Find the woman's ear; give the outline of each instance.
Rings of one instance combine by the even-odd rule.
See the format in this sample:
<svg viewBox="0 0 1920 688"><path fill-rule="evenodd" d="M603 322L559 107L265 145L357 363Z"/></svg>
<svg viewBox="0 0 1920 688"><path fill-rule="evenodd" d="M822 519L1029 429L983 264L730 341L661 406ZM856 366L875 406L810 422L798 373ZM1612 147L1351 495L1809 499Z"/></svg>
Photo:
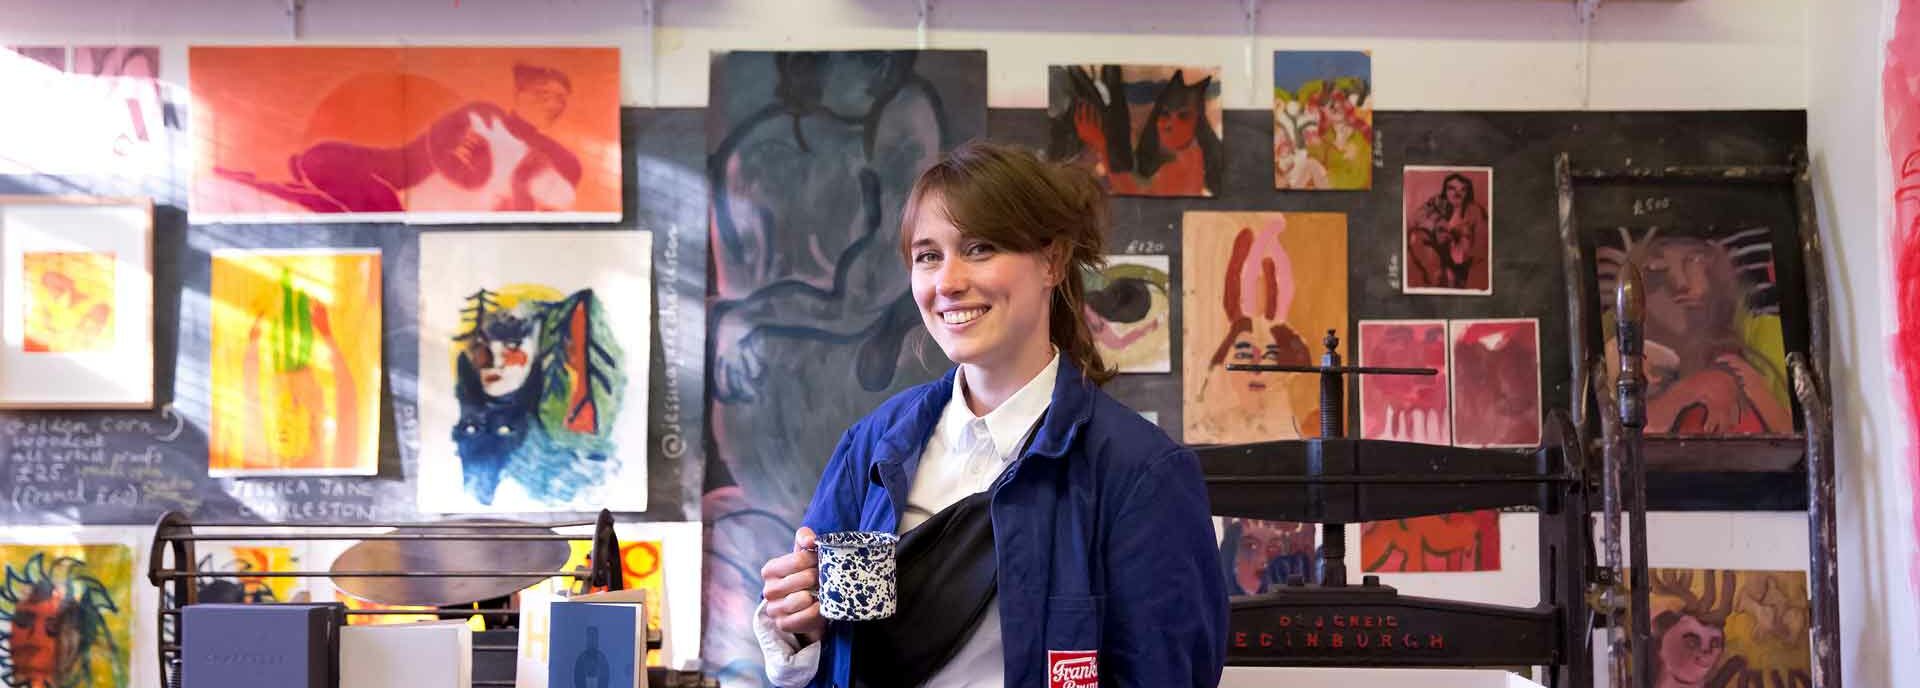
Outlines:
<svg viewBox="0 0 1920 688"><path fill-rule="evenodd" d="M1043 276L1049 288L1057 288L1065 281L1066 271L1071 269L1071 249L1066 242L1057 239L1049 244L1045 252L1045 270Z"/></svg>

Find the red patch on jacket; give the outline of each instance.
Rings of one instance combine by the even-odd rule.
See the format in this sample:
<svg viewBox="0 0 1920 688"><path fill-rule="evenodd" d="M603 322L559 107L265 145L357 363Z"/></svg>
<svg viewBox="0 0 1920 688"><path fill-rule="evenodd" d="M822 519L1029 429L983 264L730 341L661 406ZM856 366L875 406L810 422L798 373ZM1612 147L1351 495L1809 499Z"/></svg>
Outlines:
<svg viewBox="0 0 1920 688"><path fill-rule="evenodd" d="M1049 650L1048 655L1048 664L1049 688L1097 688L1098 683L1097 655L1096 651L1065 651Z"/></svg>

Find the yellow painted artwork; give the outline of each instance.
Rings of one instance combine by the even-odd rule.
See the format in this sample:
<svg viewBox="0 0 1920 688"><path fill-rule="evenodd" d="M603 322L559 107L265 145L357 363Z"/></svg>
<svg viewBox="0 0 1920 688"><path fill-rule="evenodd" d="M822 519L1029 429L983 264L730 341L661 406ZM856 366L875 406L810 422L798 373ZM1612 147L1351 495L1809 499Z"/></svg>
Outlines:
<svg viewBox="0 0 1920 688"><path fill-rule="evenodd" d="M1654 685L1749 686L1811 686L1810 608L1806 573L1798 571L1651 569L1649 573L1650 609L1652 616L1652 657Z"/></svg>
<svg viewBox="0 0 1920 688"><path fill-rule="evenodd" d="M4 641L0 643L0 685L28 688L122 688L132 685L130 670L133 615L131 596L133 561L131 549L121 545L0 545L0 624L4 624Z"/></svg>
<svg viewBox="0 0 1920 688"><path fill-rule="evenodd" d="M55 353L111 351L115 344L115 254L110 252L26 252L22 254L26 302L23 349L27 352Z"/></svg>
<svg viewBox="0 0 1920 688"><path fill-rule="evenodd" d="M376 472L381 374L381 275L379 254L372 250L290 252L216 251L211 263L213 412L209 467L211 475L371 475Z"/></svg>
<svg viewBox="0 0 1920 688"><path fill-rule="evenodd" d="M1183 215L1183 418L1185 442L1201 444L1252 442L1317 436L1318 378L1313 374L1227 371L1230 364L1312 365L1319 361L1329 329L1339 334L1344 360L1351 361L1352 343L1346 332L1348 316L1346 215L1335 213L1208 212L1192 211Z"/></svg>

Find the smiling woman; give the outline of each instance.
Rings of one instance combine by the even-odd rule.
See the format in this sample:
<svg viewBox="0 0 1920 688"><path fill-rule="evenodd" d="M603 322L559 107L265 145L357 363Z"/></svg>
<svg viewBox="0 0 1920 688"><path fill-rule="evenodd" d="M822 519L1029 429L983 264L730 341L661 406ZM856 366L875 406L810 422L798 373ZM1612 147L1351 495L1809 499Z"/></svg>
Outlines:
<svg viewBox="0 0 1920 688"><path fill-rule="evenodd" d="M905 205L900 244L922 324L958 368L941 380L904 391L848 430L822 476L791 552L763 567L763 600L753 621L774 685L1038 685L1065 675L1094 686L1103 670L1125 685L1208 686L1217 685L1224 659L1225 588L1198 461L1151 423L1098 389L1112 375L1085 316L1088 300L1083 272L1099 268L1106 230L1106 198L1092 176L1081 169L1043 162L1024 150L978 143L960 146L920 176ZM855 627L826 623L815 595L821 576L813 549L816 532L873 531L899 536L896 614ZM865 489L874 474L884 489Z"/></svg>

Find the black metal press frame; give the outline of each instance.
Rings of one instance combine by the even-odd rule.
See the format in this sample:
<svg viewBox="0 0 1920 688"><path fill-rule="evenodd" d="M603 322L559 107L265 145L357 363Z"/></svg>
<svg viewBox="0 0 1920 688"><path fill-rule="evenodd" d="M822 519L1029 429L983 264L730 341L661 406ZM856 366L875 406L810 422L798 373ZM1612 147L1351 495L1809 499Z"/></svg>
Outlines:
<svg viewBox="0 0 1920 688"><path fill-rule="evenodd" d="M1321 366L1229 365L1228 370L1316 374L1320 375L1320 438L1194 448L1202 463L1215 515L1322 524L1317 580L1296 579L1276 590L1232 600L1228 657L1229 666L1360 667L1548 667L1550 685L1559 688L1586 688L1592 685L1590 642L1593 619L1587 595L1593 555L1584 454L1576 426L1560 411L1548 415L1543 444L1533 452L1464 448L1346 437L1343 420L1345 375L1433 375L1435 370L1342 365L1334 332L1327 332ZM1539 603L1530 608L1401 595L1371 575L1355 586L1346 579L1344 524L1505 507L1527 507L1540 513Z"/></svg>
<svg viewBox="0 0 1920 688"><path fill-rule="evenodd" d="M612 513L603 509L596 519L553 523L447 522L395 523L322 523L288 524L236 522L194 523L185 513L169 512L158 520L151 543L147 580L161 590L157 619L159 638L174 640L156 644L162 685L177 686L182 643L181 609L198 602L198 580L209 578L544 578L572 578L590 592L625 589ZM587 571L486 569L414 571L391 570L323 571L200 571L194 545L198 542L229 541L261 542L328 541L506 541L589 542L592 548ZM519 608L495 609L440 608L436 609L341 609L344 615L398 615L464 618L475 616L518 619ZM654 671L653 684L669 686L708 686L712 682L697 672ZM476 637L475 653L516 653L518 645L483 643ZM511 688L513 680L474 680L476 688ZM593 526L591 534L565 535L554 533L552 529ZM648 647L661 647L660 628L649 628ZM220 532L201 532L195 528L213 529Z"/></svg>

